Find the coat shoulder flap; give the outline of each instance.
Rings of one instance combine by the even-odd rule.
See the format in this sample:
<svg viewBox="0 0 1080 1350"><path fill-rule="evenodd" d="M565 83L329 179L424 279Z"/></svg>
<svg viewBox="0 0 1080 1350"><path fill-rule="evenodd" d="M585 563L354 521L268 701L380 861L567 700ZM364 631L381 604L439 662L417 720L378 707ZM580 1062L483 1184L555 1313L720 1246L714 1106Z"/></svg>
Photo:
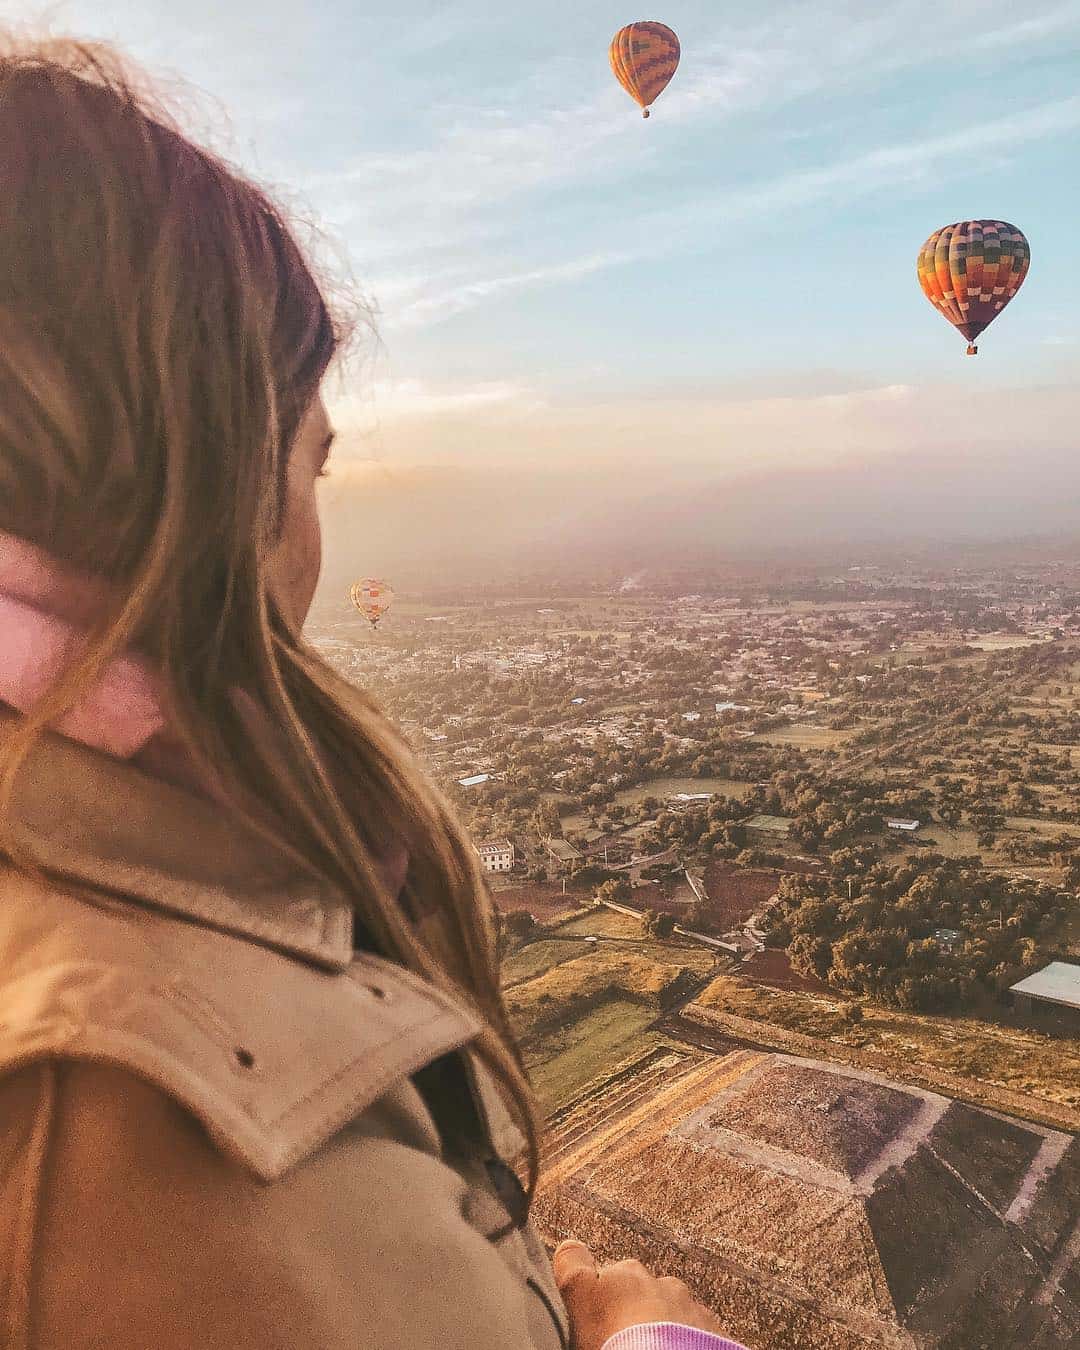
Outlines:
<svg viewBox="0 0 1080 1350"><path fill-rule="evenodd" d="M45 1056L97 1061L128 1069L163 1089L199 1119L218 1146L264 1181L275 1180L401 1080L438 1057L467 1044L480 1031L478 1020L460 1004L413 974L376 957L359 956L345 972L325 971L252 942L131 905L89 905L9 873L0 879L0 1068L6 1071Z"/></svg>

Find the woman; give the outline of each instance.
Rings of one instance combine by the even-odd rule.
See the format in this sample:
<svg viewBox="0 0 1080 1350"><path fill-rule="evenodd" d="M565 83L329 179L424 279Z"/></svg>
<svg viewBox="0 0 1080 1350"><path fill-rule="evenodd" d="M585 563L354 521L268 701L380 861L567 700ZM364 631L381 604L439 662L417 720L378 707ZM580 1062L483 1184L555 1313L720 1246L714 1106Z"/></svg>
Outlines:
<svg viewBox="0 0 1080 1350"><path fill-rule="evenodd" d="M331 672L299 637L321 566L315 490L332 439L318 387L340 340L315 280L279 215L261 192L184 138L99 48L53 43L0 55L0 1195L0 1327L9 1350L439 1347L451 1350L597 1350L730 1344L682 1285L625 1262L598 1270L581 1243L562 1244L552 1269L527 1217L528 1198L507 1162L526 1148L535 1179L537 1135L529 1091L499 994L489 906L476 862L459 825L372 703Z"/></svg>

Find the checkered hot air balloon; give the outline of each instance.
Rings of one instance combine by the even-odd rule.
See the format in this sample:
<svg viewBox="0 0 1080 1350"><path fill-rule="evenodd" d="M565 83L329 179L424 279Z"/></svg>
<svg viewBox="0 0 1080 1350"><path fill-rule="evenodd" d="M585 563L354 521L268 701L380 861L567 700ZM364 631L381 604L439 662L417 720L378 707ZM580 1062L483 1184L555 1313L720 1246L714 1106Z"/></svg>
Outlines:
<svg viewBox="0 0 1080 1350"><path fill-rule="evenodd" d="M918 279L924 293L933 305L968 341L968 355L976 355L975 340L1017 293L1026 276L1030 262L1030 248L1024 235L1016 226L998 220L979 220L954 223L936 231L922 247L917 262Z"/></svg>
<svg viewBox="0 0 1080 1350"><path fill-rule="evenodd" d="M618 81L643 110L643 117L648 118L650 106L670 82L680 61L680 45L677 35L661 22L643 21L624 26L614 37L609 47L609 57L612 69Z"/></svg>
<svg viewBox="0 0 1080 1350"><path fill-rule="evenodd" d="M393 602L393 589L384 581L377 578L364 578L354 583L350 591L350 597L354 606L368 619L373 628L377 628L379 621L388 610Z"/></svg>

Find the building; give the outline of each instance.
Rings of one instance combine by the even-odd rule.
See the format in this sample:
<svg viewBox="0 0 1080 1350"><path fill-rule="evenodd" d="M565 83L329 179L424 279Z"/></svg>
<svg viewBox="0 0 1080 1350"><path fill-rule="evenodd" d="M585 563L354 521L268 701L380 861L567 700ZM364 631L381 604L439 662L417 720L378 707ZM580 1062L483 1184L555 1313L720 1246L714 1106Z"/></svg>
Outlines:
<svg viewBox="0 0 1080 1350"><path fill-rule="evenodd" d="M1013 985L1010 990L1018 1010L1031 1014L1036 1012L1057 1011L1063 1013L1066 1019L1080 1027L1080 965L1056 961Z"/></svg>
<svg viewBox="0 0 1080 1350"><path fill-rule="evenodd" d="M746 829L756 832L783 837L788 835L794 819L765 814L757 814L744 822Z"/></svg>
<svg viewBox="0 0 1080 1350"><path fill-rule="evenodd" d="M551 838L544 841L545 848L551 857L563 865L582 859L583 854L568 841L562 838Z"/></svg>
<svg viewBox="0 0 1080 1350"><path fill-rule="evenodd" d="M889 818L885 823L888 829L910 833L917 831L920 827L920 822L916 820Z"/></svg>
<svg viewBox="0 0 1080 1350"><path fill-rule="evenodd" d="M514 846L509 840L484 841L474 846L484 870L490 873L506 873L511 871L514 863Z"/></svg>
<svg viewBox="0 0 1080 1350"><path fill-rule="evenodd" d="M480 785L489 781L492 776L489 774L477 774L457 780L459 785L463 787L471 787Z"/></svg>

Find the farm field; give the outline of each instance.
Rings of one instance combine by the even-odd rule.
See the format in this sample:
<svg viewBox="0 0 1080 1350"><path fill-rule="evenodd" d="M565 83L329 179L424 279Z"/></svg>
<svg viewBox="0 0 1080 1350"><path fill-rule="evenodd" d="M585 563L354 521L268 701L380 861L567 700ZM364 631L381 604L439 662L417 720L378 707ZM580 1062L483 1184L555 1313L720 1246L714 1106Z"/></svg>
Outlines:
<svg viewBox="0 0 1080 1350"><path fill-rule="evenodd" d="M803 975L793 970L786 952L764 948L747 957L739 966L740 976L756 983L779 989L788 989L801 992L829 994L828 987L815 978Z"/></svg>
<svg viewBox="0 0 1080 1350"><path fill-rule="evenodd" d="M716 931L727 932L743 924L776 893L781 881L781 873L770 870L737 868L728 861L713 858L705 868L704 885L709 904L709 915Z"/></svg>
<svg viewBox="0 0 1080 1350"><path fill-rule="evenodd" d="M492 892L496 906L505 914L519 909L532 912L539 922L546 922L573 911L582 905L584 898L581 891L573 891L568 887L564 895L561 883L547 882L516 882L508 886L492 886Z"/></svg>

